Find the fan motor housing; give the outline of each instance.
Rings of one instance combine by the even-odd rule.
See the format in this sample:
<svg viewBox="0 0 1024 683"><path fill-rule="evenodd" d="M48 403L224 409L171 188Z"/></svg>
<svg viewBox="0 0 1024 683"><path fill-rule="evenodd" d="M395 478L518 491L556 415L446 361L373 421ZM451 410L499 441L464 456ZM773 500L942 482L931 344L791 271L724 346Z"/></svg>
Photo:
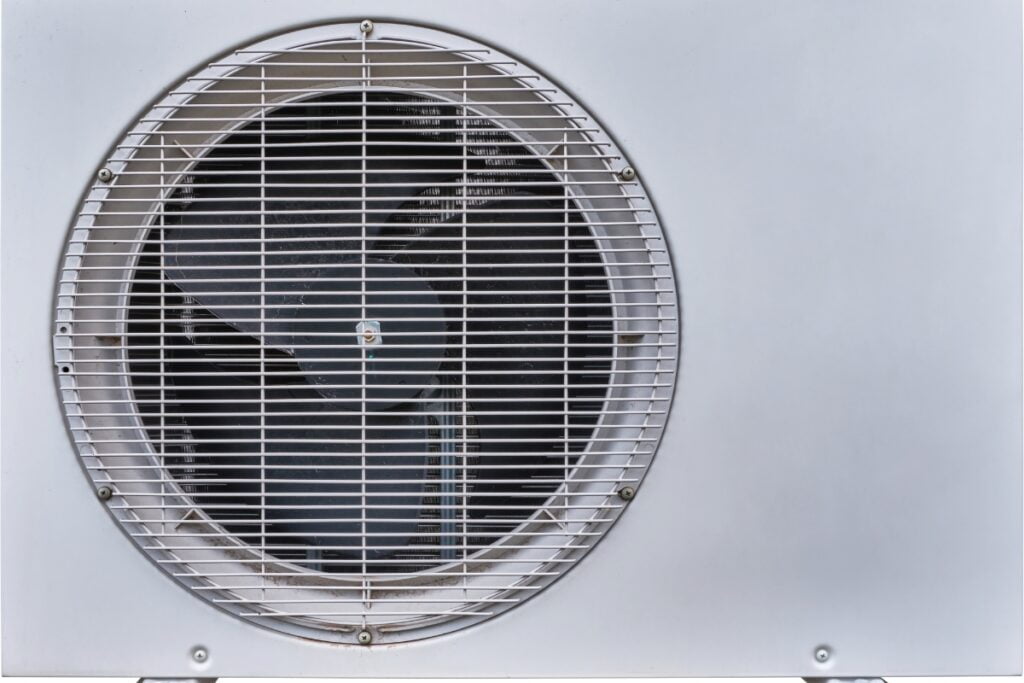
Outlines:
<svg viewBox="0 0 1024 683"><path fill-rule="evenodd" d="M859 5L730 3L490 2L486 11L461 0L278 4L177 2L152 7L116 0L87 9L58 2L5 2L3 210L3 665L5 675L316 676L806 676L1013 674L1021 669L1020 8L1001 3Z"/></svg>

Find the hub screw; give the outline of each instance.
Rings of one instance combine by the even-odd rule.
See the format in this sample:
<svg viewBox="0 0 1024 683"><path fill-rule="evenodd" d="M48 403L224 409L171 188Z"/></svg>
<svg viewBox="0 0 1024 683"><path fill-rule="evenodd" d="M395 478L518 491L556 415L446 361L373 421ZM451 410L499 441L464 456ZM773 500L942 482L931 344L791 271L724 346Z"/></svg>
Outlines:
<svg viewBox="0 0 1024 683"><path fill-rule="evenodd" d="M618 492L618 496L623 500L627 501L631 500L635 497L636 493L635 487L627 486L622 488Z"/></svg>
<svg viewBox="0 0 1024 683"><path fill-rule="evenodd" d="M369 645L372 643L373 637L371 633L366 630L361 630L357 636L357 640L359 644L364 645Z"/></svg>
<svg viewBox="0 0 1024 683"><path fill-rule="evenodd" d="M111 181L114 177L114 173L108 168L104 167L99 170L97 174L98 179L102 182L106 183Z"/></svg>
<svg viewBox="0 0 1024 683"><path fill-rule="evenodd" d="M96 492L98 498L103 501L107 501L110 500L113 494L113 490L108 486L100 486Z"/></svg>
<svg viewBox="0 0 1024 683"><path fill-rule="evenodd" d="M192 655L194 661L201 663L205 662L208 658L208 653L206 649L201 647L197 647L193 650Z"/></svg>
<svg viewBox="0 0 1024 683"><path fill-rule="evenodd" d="M635 179L637 175L635 169L630 166L625 166L619 173L620 179L627 181L631 181Z"/></svg>
<svg viewBox="0 0 1024 683"><path fill-rule="evenodd" d="M818 663L824 663L828 662L831 656L830 650L826 647L822 646L822 647L817 648L814 654L815 658Z"/></svg>
<svg viewBox="0 0 1024 683"><path fill-rule="evenodd" d="M367 19L360 22L359 27L360 31L365 34L369 34L373 30L374 26L373 22Z"/></svg>

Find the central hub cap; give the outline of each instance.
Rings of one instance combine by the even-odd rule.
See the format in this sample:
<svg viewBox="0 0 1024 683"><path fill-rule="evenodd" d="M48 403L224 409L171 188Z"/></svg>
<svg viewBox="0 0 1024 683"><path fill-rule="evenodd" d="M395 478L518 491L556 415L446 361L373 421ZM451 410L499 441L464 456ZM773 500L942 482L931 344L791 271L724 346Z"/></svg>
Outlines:
<svg viewBox="0 0 1024 683"><path fill-rule="evenodd" d="M382 342L380 331L380 323L377 321L363 321L357 324L356 329L357 336L360 344L369 346L372 345L378 345Z"/></svg>
<svg viewBox="0 0 1024 683"><path fill-rule="evenodd" d="M301 292L287 296L295 305L284 307L280 319L267 323L269 342L292 351L307 380L324 397L338 399L354 410L385 411L428 390L445 353L446 324L443 306L429 283L410 268L387 261L367 258L364 263L325 268L321 276L300 282ZM386 326L389 342L383 345L381 333Z"/></svg>

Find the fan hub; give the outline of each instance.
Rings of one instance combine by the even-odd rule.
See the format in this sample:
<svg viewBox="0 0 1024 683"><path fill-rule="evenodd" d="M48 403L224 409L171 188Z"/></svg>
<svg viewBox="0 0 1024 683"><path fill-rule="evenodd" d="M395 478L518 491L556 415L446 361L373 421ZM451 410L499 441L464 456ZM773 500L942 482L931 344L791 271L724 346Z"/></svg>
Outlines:
<svg viewBox="0 0 1024 683"><path fill-rule="evenodd" d="M447 326L445 311L429 282L411 268L385 260L367 258L361 263L328 269L331 275L317 274L296 284L302 291L288 296L292 304L279 310L270 343L291 351L310 384L324 397L338 399L353 410L360 410L364 400L367 409L376 412L386 411L432 388L433 373L439 368L445 347ZM334 270L345 271L341 277L334 275ZM386 344L383 335L384 329L388 334Z"/></svg>
<svg viewBox="0 0 1024 683"><path fill-rule="evenodd" d="M359 343L363 345L378 345L382 342L380 331L380 324L378 321L368 320L359 323L356 327L357 338L359 339Z"/></svg>

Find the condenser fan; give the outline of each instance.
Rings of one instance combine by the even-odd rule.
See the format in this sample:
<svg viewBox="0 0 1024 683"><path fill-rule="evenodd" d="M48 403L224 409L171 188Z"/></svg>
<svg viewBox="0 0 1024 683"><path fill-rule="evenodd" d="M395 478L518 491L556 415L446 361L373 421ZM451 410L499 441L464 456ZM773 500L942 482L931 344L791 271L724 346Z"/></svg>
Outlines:
<svg viewBox="0 0 1024 683"><path fill-rule="evenodd" d="M606 533L636 492L656 451L674 385L678 328L673 274L658 218L626 156L572 98L531 69L487 46L429 30L417 39L396 37L371 23L348 25L326 38L289 33L282 47L237 51L168 92L116 150L70 241L62 278L75 298L60 298L54 344L70 423L85 425L78 454L119 522L145 553L201 598L250 622L316 640L358 644L397 643L463 628L518 604L570 570Z"/></svg>
<svg viewBox="0 0 1024 683"><path fill-rule="evenodd" d="M375 571L410 571L409 561L454 559L457 549L486 547L532 514L555 489L565 473L544 468L552 462L572 467L581 448L565 440L567 432L588 434L595 417L566 421L561 412L566 398L575 409L598 408L608 381L611 303L600 262L578 209L528 147L486 119L465 119L454 105L398 92L332 94L273 110L227 137L182 179L145 244L133 292L129 329L163 336L163 370L155 373L154 337L132 336L131 367L138 393L162 377L161 400L179 413L176 425L144 416L149 434L162 448L172 474L207 513L241 539L274 535L274 556L333 573L362 570L367 561L380 562ZM166 302L161 311L142 305L158 294ZM565 338L587 344L566 357ZM364 107L375 120L364 129L360 120ZM545 303L564 306L555 318ZM256 187L250 182L253 172L265 179ZM577 278L564 280L569 265Z"/></svg>

